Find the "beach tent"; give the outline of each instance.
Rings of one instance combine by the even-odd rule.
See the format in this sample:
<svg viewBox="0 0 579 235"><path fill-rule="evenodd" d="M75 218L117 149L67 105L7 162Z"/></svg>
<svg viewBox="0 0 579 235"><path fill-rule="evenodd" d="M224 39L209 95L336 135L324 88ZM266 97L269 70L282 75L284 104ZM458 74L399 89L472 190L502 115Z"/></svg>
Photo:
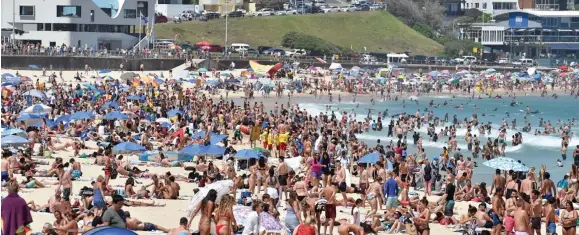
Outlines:
<svg viewBox="0 0 579 235"><path fill-rule="evenodd" d="M331 63L330 67L329 68L330 70L334 70L337 69L342 68L342 65L339 63Z"/></svg>
<svg viewBox="0 0 579 235"><path fill-rule="evenodd" d="M268 74L271 76L269 77L274 77L273 75L283 67L283 64L279 63L278 63L274 65L264 65L260 64L254 60L250 60L249 63L250 66L253 71L257 74Z"/></svg>

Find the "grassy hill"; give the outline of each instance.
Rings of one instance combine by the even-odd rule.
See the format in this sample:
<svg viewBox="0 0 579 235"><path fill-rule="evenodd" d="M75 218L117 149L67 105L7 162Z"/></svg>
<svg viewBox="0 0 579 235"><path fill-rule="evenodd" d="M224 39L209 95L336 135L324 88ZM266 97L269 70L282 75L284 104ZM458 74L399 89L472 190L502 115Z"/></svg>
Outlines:
<svg viewBox="0 0 579 235"><path fill-rule="evenodd" d="M410 28L386 11L372 11L370 12L361 12L322 14L290 16L249 17L239 18L229 18L228 44L235 43L246 43L255 48L259 46L280 46L282 37L289 31L294 31L316 36L342 47L351 48L355 51L363 51L366 46L367 51L382 52L395 52L410 51L414 54L434 55L442 49L441 45L431 39L427 38ZM225 36L225 19L218 19L205 22L194 21L177 24L170 23L154 25L157 38L174 38L177 33L179 42L188 41L193 43L204 40L217 44L223 45Z"/></svg>

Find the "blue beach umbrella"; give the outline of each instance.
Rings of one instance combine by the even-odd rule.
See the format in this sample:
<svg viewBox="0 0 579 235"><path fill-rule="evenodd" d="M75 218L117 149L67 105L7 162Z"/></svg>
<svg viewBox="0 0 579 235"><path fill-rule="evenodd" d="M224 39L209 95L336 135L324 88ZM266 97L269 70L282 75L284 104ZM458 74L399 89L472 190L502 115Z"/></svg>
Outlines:
<svg viewBox="0 0 579 235"><path fill-rule="evenodd" d="M209 71L205 68L201 68L196 71L201 72L203 72L201 73L207 72Z"/></svg>
<svg viewBox="0 0 579 235"><path fill-rule="evenodd" d="M374 164L379 161L379 157L382 155L378 152L375 152L367 154L358 160L358 163L365 163Z"/></svg>
<svg viewBox="0 0 579 235"><path fill-rule="evenodd" d="M215 145L211 145L207 146L202 146L201 149L201 153L198 155L211 155L220 156L224 154L225 150L225 148L221 146Z"/></svg>
<svg viewBox="0 0 579 235"><path fill-rule="evenodd" d="M27 136L26 132L24 130L16 128L10 128L12 129L7 129L3 131L2 131L1 135L3 136L18 135L23 136L21 135Z"/></svg>
<svg viewBox="0 0 579 235"><path fill-rule="evenodd" d="M9 73L4 73L0 76L3 78L10 78L15 76Z"/></svg>
<svg viewBox="0 0 579 235"><path fill-rule="evenodd" d="M218 85L221 83L217 80L209 80L205 82L207 83L205 84L210 85Z"/></svg>
<svg viewBox="0 0 579 235"><path fill-rule="evenodd" d="M237 159L250 159L252 158L257 159L260 157L260 153L259 153L256 151L249 149L244 149L237 152L234 157Z"/></svg>
<svg viewBox="0 0 579 235"><path fill-rule="evenodd" d="M129 118L126 114L116 111L109 113L104 116L103 119L109 120L113 120L117 119L122 120L128 120Z"/></svg>
<svg viewBox="0 0 579 235"><path fill-rule="evenodd" d="M175 109L171 109L173 110L169 110L167 113L169 117L173 117L178 115L176 114L180 114L183 115L184 113L183 111Z"/></svg>
<svg viewBox="0 0 579 235"><path fill-rule="evenodd" d="M527 171L530 169L529 168L521 163L520 163L514 159L507 157L498 157L483 163L484 165L495 169L506 170L512 170L518 172L523 171Z"/></svg>
<svg viewBox="0 0 579 235"><path fill-rule="evenodd" d="M70 122L70 116L72 115L63 115L61 116L57 118L56 118L54 122L57 124L62 123L60 122L65 123L65 124Z"/></svg>
<svg viewBox="0 0 579 235"><path fill-rule="evenodd" d="M37 65L31 64L27 66L32 69L37 69L37 70L41 68Z"/></svg>
<svg viewBox="0 0 579 235"><path fill-rule="evenodd" d="M121 106L120 104L114 101L109 101L111 102L107 102L102 105L103 108L117 108Z"/></svg>
<svg viewBox="0 0 579 235"><path fill-rule="evenodd" d="M108 69L102 69L104 70L99 70L98 73L100 74L104 74L109 73L112 71Z"/></svg>
<svg viewBox="0 0 579 235"><path fill-rule="evenodd" d="M155 161L156 157L157 157L162 153L160 152L146 152L139 155L138 158L141 161ZM178 152L172 151L164 151L166 152L162 152L165 158L170 161L174 161L178 160Z"/></svg>
<svg viewBox="0 0 579 235"><path fill-rule="evenodd" d="M127 99L132 100L144 100L144 98L140 96L134 95L130 95L132 96L128 96Z"/></svg>
<svg viewBox="0 0 579 235"><path fill-rule="evenodd" d="M4 137L1 140L1 146L4 147L16 147L28 144L29 142L28 140L20 136L12 135Z"/></svg>
<svg viewBox="0 0 579 235"><path fill-rule="evenodd" d="M42 114L49 113L52 111L52 107L42 104L35 104L37 105L33 105L23 110L22 113L29 113Z"/></svg>
<svg viewBox="0 0 579 235"><path fill-rule="evenodd" d="M72 120L86 119L90 119L95 118L95 115L92 113L84 111L80 111L75 113L71 115L70 115L69 119Z"/></svg>
<svg viewBox="0 0 579 235"><path fill-rule="evenodd" d="M198 155L200 154L202 150L202 146L197 144L192 144L194 145L190 145L184 148L179 152L179 156L178 160L183 161L191 161L193 158L193 156Z"/></svg>
<svg viewBox="0 0 579 235"><path fill-rule="evenodd" d="M108 235L112 234L117 235L137 235L137 233L127 229L109 226L104 226L100 227L96 227L88 231L83 233L83 235Z"/></svg>
<svg viewBox="0 0 579 235"><path fill-rule="evenodd" d="M44 99L46 96L43 92L35 89L33 90L31 90L23 93L24 96L30 96L39 98Z"/></svg>
<svg viewBox="0 0 579 235"><path fill-rule="evenodd" d="M131 142L123 142L116 145L112 148L113 151L117 153L127 153L138 152L142 152L146 151L146 148L138 144Z"/></svg>

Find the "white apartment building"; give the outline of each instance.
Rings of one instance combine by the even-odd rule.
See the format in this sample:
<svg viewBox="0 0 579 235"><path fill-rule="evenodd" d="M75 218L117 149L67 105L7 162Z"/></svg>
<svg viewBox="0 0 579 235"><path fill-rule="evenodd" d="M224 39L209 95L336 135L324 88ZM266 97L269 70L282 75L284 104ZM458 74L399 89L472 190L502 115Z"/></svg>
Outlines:
<svg viewBox="0 0 579 235"><path fill-rule="evenodd" d="M515 10L519 10L518 0L466 0L463 4L463 9L477 9L484 13L491 14L496 15L494 14L499 14Z"/></svg>
<svg viewBox="0 0 579 235"><path fill-rule="evenodd" d="M120 48L129 49L139 42L139 31L143 37L147 36L145 23L139 15L146 17L149 24L153 24L155 17L155 6L156 0L94 0L99 2L99 6L91 0L1 0L1 23L3 31L2 36L14 37L14 40L33 43L40 43L44 47L62 45L81 47L89 47L112 50ZM24 33L8 36L5 32L12 29L13 25ZM105 4L112 1L118 1L118 4Z"/></svg>

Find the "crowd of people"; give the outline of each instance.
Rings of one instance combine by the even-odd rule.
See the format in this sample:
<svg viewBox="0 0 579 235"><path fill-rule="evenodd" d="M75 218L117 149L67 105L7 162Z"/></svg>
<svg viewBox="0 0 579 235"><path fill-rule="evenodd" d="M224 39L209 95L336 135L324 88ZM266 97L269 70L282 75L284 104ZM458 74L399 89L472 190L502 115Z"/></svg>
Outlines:
<svg viewBox="0 0 579 235"><path fill-rule="evenodd" d="M300 235L332 234L336 231L341 235L385 232L429 234L433 222L470 233L484 228L486 234L554 234L557 226L562 226L563 235L576 234L577 212L574 208L579 189L577 164L572 164L568 176L554 184L545 165L537 173L533 167L523 172L497 170L490 187L484 182L477 184L471 182L475 171L473 158L491 159L505 154L504 145L519 145L520 138L508 144L505 138L506 132L485 135L484 125L475 114L470 120L454 120L448 129L442 126L449 122L448 117L436 117L431 111L391 116L384 110L375 121L370 117L360 121L355 114L335 110L325 113L311 113L288 100L288 104L266 108L264 104L245 99L216 99L196 88L185 88L179 83L157 86L118 81L96 83L90 88L75 84L57 82L54 78L48 85L21 83L13 93L3 98L2 127L24 130L29 142L17 149L2 148L2 180L9 194L1 202L5 234L24 234L33 220L30 211L46 212L54 214L54 222L45 225L41 234L75 234L101 226L111 226L130 230L161 231L173 235L188 234L197 229L201 235L239 233L246 235L281 233ZM157 200L172 200L180 198L182 184L197 184L199 188L229 179L234 183L228 194L214 190L204 191L203 200L172 229L150 222L141 222L122 207L165 207ZM208 146L220 145L226 148L220 160L197 155L190 164L168 158L168 151L182 151L191 145ZM125 154L118 153L114 147L127 142L137 144L150 151L161 151L153 162L134 162ZM17 195L20 188L29 190L55 186L55 192L46 203L25 200ZM73 181L85 179L82 162L89 159L92 164L104 167L91 183L91 187L73 188ZM425 138L432 138L448 138L448 146L441 149L436 158L429 160L422 145ZM377 140L375 145L358 140L357 134L382 130L382 124L389 135L398 139L387 143ZM469 132L483 128L479 136L467 134L468 150L462 150L456 146L458 128L467 128ZM335 89L328 82L309 84L317 95L326 95L330 100ZM259 149L258 158L240 159L235 157L243 144ZM152 174L147 168L153 166L184 168L191 173L184 175L171 173L171 168L164 174ZM270 231L260 222L265 212L284 226L279 231ZM32 112L40 117L22 118L22 111L32 104L46 104L46 112ZM569 142L569 130L576 120L558 123L565 151ZM252 212L246 215L244 223L237 223L233 210L236 205L250 206ZM472 205L465 214L455 215L455 203L459 201L468 201ZM382 96L393 102L401 102L388 87L381 87ZM79 112L87 112L93 114L79 119L58 119ZM49 161L32 157L49 155L54 152L66 155ZM425 125L432 127L428 137L424 137L414 131ZM378 158L369 164L359 160L370 154L378 154ZM110 183L117 178L127 178L121 188ZM573 151L573 160L579 164L579 145ZM293 166L286 161L300 157L299 167ZM346 208L348 216L339 216L337 207ZM32 89L41 92L45 96L30 97ZM121 111L126 117L108 117L116 111ZM136 182L145 179L153 182L138 187ZM235 138L216 139L221 134ZM412 143L407 143L407 135L414 139ZM76 194L80 195L80 200L73 200ZM544 130L554 127L545 124ZM240 175L239 168L247 169ZM192 223L199 214L198 223Z"/></svg>

